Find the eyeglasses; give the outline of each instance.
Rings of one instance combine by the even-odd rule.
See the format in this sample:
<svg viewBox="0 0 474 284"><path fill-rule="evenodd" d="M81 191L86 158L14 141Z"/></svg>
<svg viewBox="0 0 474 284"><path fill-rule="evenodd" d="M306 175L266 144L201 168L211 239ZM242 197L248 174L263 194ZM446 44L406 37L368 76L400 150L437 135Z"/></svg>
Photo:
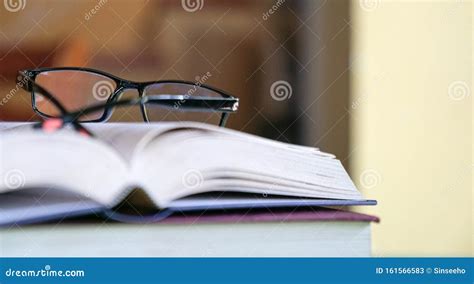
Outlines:
<svg viewBox="0 0 474 284"><path fill-rule="evenodd" d="M224 126L230 113L237 111L237 106L230 100L221 100L213 98L190 98L183 100L178 96L161 95L145 96L133 99L121 100L92 105L86 108L70 112L66 109L58 99L43 87L35 82L23 72L19 72L23 77L18 79L22 83L19 85L26 85L29 90L37 96L41 96L46 101L54 107L59 114L55 118L45 117L44 121L34 125L35 128L41 128L47 132L51 132L61 128L67 125L71 125L77 131L88 136L95 136L89 130L80 123L81 118L90 114L107 108L112 109L117 107L134 106L146 107L149 105L157 105L165 108L174 107L178 102L183 110L196 110L217 111L222 113L219 126Z"/></svg>
<svg viewBox="0 0 474 284"><path fill-rule="evenodd" d="M20 71L21 76L17 77L18 85L24 87L27 85L29 89L33 92L40 94L46 98L52 104L58 109L62 116L68 115L67 111L61 103L52 95L42 87L34 82L30 78ZM42 122L34 124L34 128L41 128L48 132L54 131L62 127L66 124L65 121L66 120L54 118L44 118L46 119ZM88 136L94 136L90 131L83 126L76 120L67 121L73 126L73 128L77 131L82 134Z"/></svg>
<svg viewBox="0 0 474 284"><path fill-rule="evenodd" d="M223 127L229 113L237 112L239 100L223 91L204 84L212 74L208 73L195 82L182 81L176 80L141 82L129 81L96 69L73 67L61 67L59 68L44 68L20 71L17 80L21 82L26 76L30 84L22 84L23 88L31 93L32 106L35 112L45 118L58 118L66 113L73 113L79 122L105 122L111 117L115 106L134 105L139 105L143 120L147 122L167 120L191 120L210 123L217 123ZM130 100L119 100L126 90L134 90L138 92L138 98ZM39 88L32 88L33 83L40 86ZM61 105L62 111L57 105ZM46 91L49 95L44 94Z"/></svg>

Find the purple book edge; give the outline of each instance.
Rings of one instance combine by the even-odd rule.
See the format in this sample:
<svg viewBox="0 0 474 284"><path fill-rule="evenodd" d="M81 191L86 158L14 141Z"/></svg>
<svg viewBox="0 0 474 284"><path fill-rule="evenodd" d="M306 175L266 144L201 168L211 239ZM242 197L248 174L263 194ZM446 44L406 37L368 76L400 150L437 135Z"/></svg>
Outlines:
<svg viewBox="0 0 474 284"><path fill-rule="evenodd" d="M243 222L300 221L354 221L379 222L378 217L351 212L324 208L324 206L331 206L339 208L347 206L374 205L378 203L374 200L343 200L321 199L315 199L310 202L306 200L303 202L296 200L294 202L272 203L261 203L257 205L228 204L224 206L220 205L212 206L197 206L173 208L173 207L157 212L159 213L144 216L124 214L117 212L96 204L88 208L83 208L79 210L73 210L66 212L52 212L50 214L28 218L19 218L13 222L2 222L0 219L0 227L10 227L18 225L34 224L66 220L72 218L94 215L100 215L109 220L127 223L171 223L176 224L180 223L211 222L218 223L235 222L239 220ZM230 213L225 210L246 210L265 209L267 212L256 212L244 214L242 213ZM305 211L295 210L296 209L306 209Z"/></svg>

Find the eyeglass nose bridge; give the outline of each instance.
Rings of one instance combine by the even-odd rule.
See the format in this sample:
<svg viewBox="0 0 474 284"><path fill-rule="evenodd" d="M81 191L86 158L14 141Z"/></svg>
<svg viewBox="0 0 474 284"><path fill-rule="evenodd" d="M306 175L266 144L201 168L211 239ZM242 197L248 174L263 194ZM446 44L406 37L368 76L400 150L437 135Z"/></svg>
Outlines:
<svg viewBox="0 0 474 284"><path fill-rule="evenodd" d="M143 92L143 88L140 83L136 82L127 81L123 81L117 80L119 81L116 81L117 86L112 95L110 98L110 101L114 101L120 98L120 95L124 92L128 90L136 90L141 98Z"/></svg>
<svg viewBox="0 0 474 284"><path fill-rule="evenodd" d="M140 83L136 82L128 81L119 81L118 85L118 89L119 88L126 90L124 89L137 89L137 91L140 87Z"/></svg>
<svg viewBox="0 0 474 284"><path fill-rule="evenodd" d="M117 83L117 87L113 94L110 98L109 101L115 101L119 100L121 95L127 90L135 90L138 92L138 96L141 98L143 96L144 90L143 84L139 83L140 82L126 81L118 81ZM146 112L145 106L146 105L142 104L140 105L140 109L142 116L142 117L145 122L149 122L149 120L148 116ZM109 111L111 112L107 115L107 121L111 116L113 111Z"/></svg>

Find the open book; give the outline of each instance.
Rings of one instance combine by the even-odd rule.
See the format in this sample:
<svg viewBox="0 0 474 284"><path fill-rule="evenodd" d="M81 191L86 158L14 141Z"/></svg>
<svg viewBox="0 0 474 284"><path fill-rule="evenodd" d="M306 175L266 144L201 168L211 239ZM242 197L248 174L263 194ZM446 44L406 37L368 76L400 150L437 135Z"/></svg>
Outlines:
<svg viewBox="0 0 474 284"><path fill-rule="evenodd" d="M82 136L68 129L48 134L25 125L4 124L0 136L0 223L19 222L18 213L26 214L23 220L35 220L70 213L114 208L132 193L140 198L132 198L128 201L135 207L146 206L162 210L197 210L217 208L240 208L260 206L303 206L374 205L375 201L365 200L356 188L340 162L334 156L309 147L291 145L266 139L232 130L191 122L146 124L124 123L90 124L86 126L98 136L93 138ZM77 206L77 199L81 199L83 206Z"/></svg>

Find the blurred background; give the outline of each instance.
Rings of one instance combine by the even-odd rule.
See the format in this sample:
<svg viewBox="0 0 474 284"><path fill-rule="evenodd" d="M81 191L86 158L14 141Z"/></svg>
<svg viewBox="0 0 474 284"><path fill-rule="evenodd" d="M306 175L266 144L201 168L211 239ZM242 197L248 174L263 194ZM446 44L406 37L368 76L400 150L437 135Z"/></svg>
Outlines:
<svg viewBox="0 0 474 284"><path fill-rule="evenodd" d="M335 154L345 165L357 186L367 198L378 200L379 205L362 211L381 217L381 223L373 226L373 251L375 256L467 256L473 254L473 215L472 66L472 1L398 1L364 0L358 1L292 0L182 0L133 1L117 0L44 0L40 1L6 0L0 8L0 119L4 121L31 121L39 119L32 113L30 96L14 84L19 69L53 66L82 66L100 69L127 79L140 81L170 79L195 80L204 74L212 74L206 82L240 98L240 111L227 124L231 128L286 142L310 145ZM142 121L139 111L120 110L114 113L113 121Z"/></svg>

